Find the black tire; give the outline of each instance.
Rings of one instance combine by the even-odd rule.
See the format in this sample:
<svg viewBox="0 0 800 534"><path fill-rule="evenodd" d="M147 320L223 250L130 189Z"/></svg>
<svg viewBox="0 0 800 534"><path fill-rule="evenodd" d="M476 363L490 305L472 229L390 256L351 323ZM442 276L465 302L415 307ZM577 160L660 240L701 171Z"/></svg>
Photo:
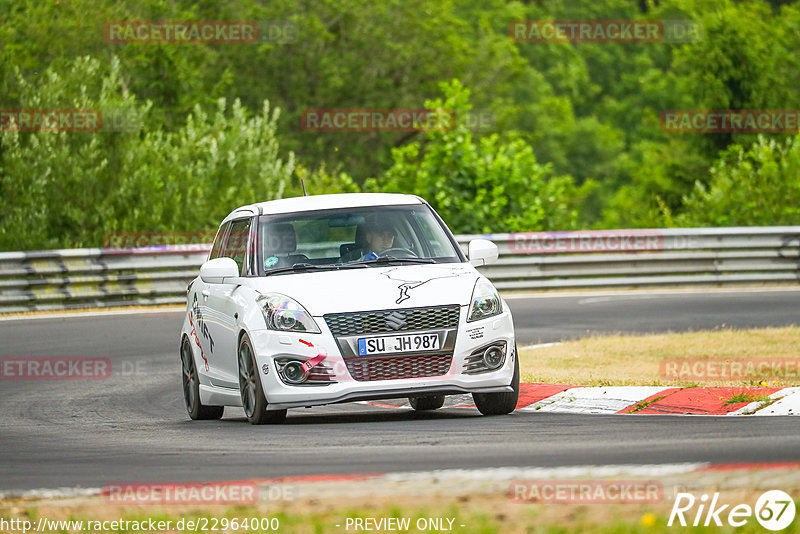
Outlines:
<svg viewBox="0 0 800 534"><path fill-rule="evenodd" d="M237 352L238 358L240 393L245 414L249 422L254 425L282 423L286 418L287 410L267 410L267 403L258 373L257 366L251 344L247 335L242 335Z"/></svg>
<svg viewBox="0 0 800 534"><path fill-rule="evenodd" d="M438 396L414 397L409 397L409 401L412 408L416 411L426 411L439 409L444 405L445 399L445 395L436 395Z"/></svg>
<svg viewBox="0 0 800 534"><path fill-rule="evenodd" d="M514 352L514 372L511 384L514 392L488 393L473 393L473 398L476 406L483 415L503 415L511 413L515 410L519 395L519 373L518 354L515 345Z"/></svg>
<svg viewBox="0 0 800 534"><path fill-rule="evenodd" d="M181 347L182 380L183 384L184 399L188 414L192 420L218 420L223 416L224 406L207 406L203 405L200 399L199 388L199 380L192 350L190 342L188 338L184 338Z"/></svg>

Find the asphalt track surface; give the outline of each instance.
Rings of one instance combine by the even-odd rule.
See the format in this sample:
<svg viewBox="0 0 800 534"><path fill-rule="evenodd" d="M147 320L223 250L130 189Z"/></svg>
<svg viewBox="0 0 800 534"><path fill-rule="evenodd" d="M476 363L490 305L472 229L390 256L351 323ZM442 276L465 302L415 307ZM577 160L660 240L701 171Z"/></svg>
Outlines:
<svg viewBox="0 0 800 534"><path fill-rule="evenodd" d="M240 409L228 409L222 421L191 422L182 403L177 337L182 314L165 313L0 321L0 356L91 356L111 358L114 373L110 379L95 381L0 381L0 490L70 487L100 487L108 483L231 480L317 474L374 473L462 468L707 462L716 463L793 462L800 460L800 425L795 417L716 417L544 414L533 412L483 418L476 410L452 409L418 415L410 411L355 404L291 410L284 425L255 427L247 424ZM715 328L800 324L800 291L782 290L552 295L511 299L520 345L561 340L601 332L652 332Z"/></svg>

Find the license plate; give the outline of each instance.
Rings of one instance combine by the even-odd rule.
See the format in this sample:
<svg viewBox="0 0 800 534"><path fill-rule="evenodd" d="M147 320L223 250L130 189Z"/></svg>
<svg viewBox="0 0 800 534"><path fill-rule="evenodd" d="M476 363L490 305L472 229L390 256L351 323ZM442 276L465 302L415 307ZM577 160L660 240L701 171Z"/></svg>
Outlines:
<svg viewBox="0 0 800 534"><path fill-rule="evenodd" d="M412 352L438 350L440 349L438 334L419 334L358 338L358 350L360 356L406 352Z"/></svg>

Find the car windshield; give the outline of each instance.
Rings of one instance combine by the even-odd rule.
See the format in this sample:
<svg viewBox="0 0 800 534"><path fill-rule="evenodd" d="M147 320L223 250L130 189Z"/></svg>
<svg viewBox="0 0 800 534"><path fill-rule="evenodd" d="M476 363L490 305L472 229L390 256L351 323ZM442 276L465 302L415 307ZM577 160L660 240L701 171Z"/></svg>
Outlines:
<svg viewBox="0 0 800 534"><path fill-rule="evenodd" d="M262 275L278 272L340 268L391 263L450 263L464 260L450 234L427 205L401 205L337 209L261 216L259 220L258 262Z"/></svg>

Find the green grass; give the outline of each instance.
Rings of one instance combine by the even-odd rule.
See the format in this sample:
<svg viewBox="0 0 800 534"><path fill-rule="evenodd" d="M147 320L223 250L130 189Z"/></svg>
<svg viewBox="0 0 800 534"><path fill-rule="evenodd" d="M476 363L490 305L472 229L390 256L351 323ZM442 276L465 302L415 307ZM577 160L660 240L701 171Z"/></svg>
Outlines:
<svg viewBox="0 0 800 534"><path fill-rule="evenodd" d="M665 398L668 395L664 395L655 398L651 400L641 401L636 404L633 409L631 409L629 413L634 413L643 409L652 404Z"/></svg>
<svg viewBox="0 0 800 534"><path fill-rule="evenodd" d="M746 360L797 360L797 340L800 335L800 326L790 326L745 330L721 329L706 331L636 335L598 335L544 347L520 349L520 371L523 382L534 382L590 386L642 386L647 385L671 387L722 386L770 386L783 387L800 385L800 374L787 371L784 376L739 375L728 378L669 374L661 367L664 363L687 361L727 362Z"/></svg>
<svg viewBox="0 0 800 534"><path fill-rule="evenodd" d="M129 509L110 516L103 505L85 506L78 510L70 510L55 517L49 515L53 510L39 512L49 519L65 519L89 521L116 519L141 522L153 519L174 521L205 519L274 517L280 521L279 530L246 529L226 530L232 533L252 534L259 533L327 534L365 531L345 528L347 518L407 518L411 528L399 532L438 532L416 529L416 521L421 518L454 518L452 532L459 534L560 534L575 533L608 534L640 534L686 532L694 533L705 532L747 534L764 531L753 516L742 528L717 528L666 526L670 507L668 502L653 507L649 505L616 505L609 507L600 504L576 505L516 504L509 506L506 497L494 495L507 506L500 506L484 503L485 496L458 497L455 501L414 505L386 505L354 504L350 506L330 506L318 501L309 501L310 508L288 510L282 509L269 510L262 505L221 508L217 512L193 510L176 511ZM784 532L800 534L800 520L796 520ZM0 501L0 514L7 519L14 514ZM35 522L39 514L29 507L23 515ZM122 529L116 532L138 534L142 532Z"/></svg>
<svg viewBox="0 0 800 534"><path fill-rule="evenodd" d="M769 396L763 395L759 396L752 394L743 393L739 393L734 395L725 402L723 406L729 406L735 404L741 403L762 402L767 402L771 400Z"/></svg>

